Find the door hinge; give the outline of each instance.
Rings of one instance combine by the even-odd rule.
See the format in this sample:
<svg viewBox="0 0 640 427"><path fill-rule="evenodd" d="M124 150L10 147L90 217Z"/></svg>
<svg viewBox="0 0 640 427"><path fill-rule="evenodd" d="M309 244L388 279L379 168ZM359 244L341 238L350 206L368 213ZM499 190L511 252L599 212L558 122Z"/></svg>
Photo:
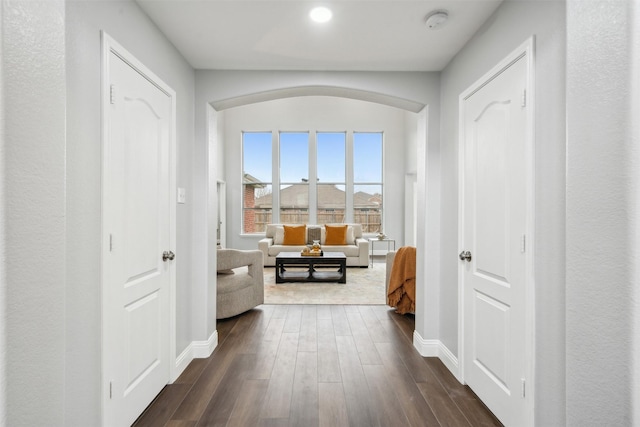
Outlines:
<svg viewBox="0 0 640 427"><path fill-rule="evenodd" d="M109 251L112 252L113 248L113 237L111 233L109 236Z"/></svg>
<svg viewBox="0 0 640 427"><path fill-rule="evenodd" d="M110 86L110 104L115 104L116 102L116 89L114 84L113 84L111 85Z"/></svg>
<svg viewBox="0 0 640 427"><path fill-rule="evenodd" d="M522 107L526 107L527 103L527 93L526 89L524 89L522 95Z"/></svg>
<svg viewBox="0 0 640 427"><path fill-rule="evenodd" d="M522 378L521 381L521 390L522 398L525 398L526 396L526 382L524 378Z"/></svg>
<svg viewBox="0 0 640 427"><path fill-rule="evenodd" d="M109 386L109 398L112 399L112 381L110 381Z"/></svg>
<svg viewBox="0 0 640 427"><path fill-rule="evenodd" d="M521 237L521 245L520 250L521 248L521 253L525 253L526 251L526 235L523 234Z"/></svg>

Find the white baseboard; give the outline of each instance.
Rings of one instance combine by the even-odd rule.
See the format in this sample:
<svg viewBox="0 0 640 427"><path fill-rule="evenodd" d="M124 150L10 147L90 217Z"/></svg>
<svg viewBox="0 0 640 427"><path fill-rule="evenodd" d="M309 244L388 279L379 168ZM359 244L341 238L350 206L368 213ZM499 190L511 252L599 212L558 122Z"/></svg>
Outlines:
<svg viewBox="0 0 640 427"><path fill-rule="evenodd" d="M175 364L175 368L173 376L172 381L175 381L182 373L193 359L193 351L191 343L185 349L176 359Z"/></svg>
<svg viewBox="0 0 640 427"><path fill-rule="evenodd" d="M193 351L193 358L206 358L210 356L218 345L218 334L216 329L212 334L207 341L194 341L191 346Z"/></svg>
<svg viewBox="0 0 640 427"><path fill-rule="evenodd" d="M418 332L414 330L413 339L413 345L422 357L438 357L453 375L462 383L457 357L439 340L427 340L422 338Z"/></svg>
<svg viewBox="0 0 640 427"><path fill-rule="evenodd" d="M194 358L206 358L210 356L218 345L218 335L216 330L207 341L194 341L185 348L181 354L176 357L175 366L172 372L172 377L171 382L175 381L184 371Z"/></svg>

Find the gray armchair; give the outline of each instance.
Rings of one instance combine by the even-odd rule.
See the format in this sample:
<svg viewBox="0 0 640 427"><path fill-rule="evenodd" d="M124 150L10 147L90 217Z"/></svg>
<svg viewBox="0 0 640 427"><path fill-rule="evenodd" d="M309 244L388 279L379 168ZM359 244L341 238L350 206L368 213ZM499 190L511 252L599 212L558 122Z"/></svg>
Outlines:
<svg viewBox="0 0 640 427"><path fill-rule="evenodd" d="M217 249L217 320L235 316L264 303L263 253L259 250Z"/></svg>

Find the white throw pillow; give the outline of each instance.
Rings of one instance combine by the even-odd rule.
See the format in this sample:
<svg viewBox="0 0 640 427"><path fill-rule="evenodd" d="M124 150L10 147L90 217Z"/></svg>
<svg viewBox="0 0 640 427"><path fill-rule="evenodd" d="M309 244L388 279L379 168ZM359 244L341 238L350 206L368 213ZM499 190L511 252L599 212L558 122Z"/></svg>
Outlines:
<svg viewBox="0 0 640 427"><path fill-rule="evenodd" d="M284 227L279 225L276 229L276 231L274 239L274 245L282 245L284 241Z"/></svg>
<svg viewBox="0 0 640 427"><path fill-rule="evenodd" d="M348 226L347 229L346 241L347 245L354 245L355 243L354 230L352 226Z"/></svg>

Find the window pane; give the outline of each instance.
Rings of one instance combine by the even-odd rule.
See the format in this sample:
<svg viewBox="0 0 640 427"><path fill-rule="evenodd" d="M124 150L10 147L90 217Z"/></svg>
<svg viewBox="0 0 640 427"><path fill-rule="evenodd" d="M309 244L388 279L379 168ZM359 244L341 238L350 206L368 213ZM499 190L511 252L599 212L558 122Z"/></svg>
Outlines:
<svg viewBox="0 0 640 427"><path fill-rule="evenodd" d="M280 133L280 183L291 183L308 182L309 174L309 160L308 133Z"/></svg>
<svg viewBox="0 0 640 427"><path fill-rule="evenodd" d="M272 214L272 137L270 132L244 132L242 136L243 152L243 233L260 233L266 231L266 224L271 222Z"/></svg>
<svg viewBox="0 0 640 427"><path fill-rule="evenodd" d="M317 221L320 224L331 223L344 223L346 203L345 185L346 173L346 133L342 132L324 132L317 134L317 174L318 178L317 193Z"/></svg>
<svg viewBox="0 0 640 427"><path fill-rule="evenodd" d="M354 171L354 183L382 183L382 133L378 132L374 133L353 133Z"/></svg>
<svg viewBox="0 0 640 427"><path fill-rule="evenodd" d="M336 223L343 223L345 214L346 200L345 185L319 184L317 188L318 199L317 216L317 224Z"/></svg>
<svg viewBox="0 0 640 427"><path fill-rule="evenodd" d="M243 231L246 233L253 233L264 232L266 229L266 224L271 222L272 214L272 189L271 185L258 185L251 183L245 183L243 187Z"/></svg>
<svg viewBox="0 0 640 427"><path fill-rule="evenodd" d="M383 205L382 192L382 185L356 185L354 188L354 222L362 224L364 233L371 233L381 231L382 209Z"/></svg>
<svg viewBox="0 0 640 427"><path fill-rule="evenodd" d="M281 185L280 190L280 222L287 224L306 224L308 221L308 210L309 202L308 191L309 193L308 184L297 184L293 185Z"/></svg>
<svg viewBox="0 0 640 427"><path fill-rule="evenodd" d="M270 132L243 132L243 168L244 174L249 174L258 181L272 183L272 137Z"/></svg>
<svg viewBox="0 0 640 427"><path fill-rule="evenodd" d="M317 172L318 182L323 183L332 183L341 184L345 183L345 157L346 135L343 131L342 133L317 133Z"/></svg>

